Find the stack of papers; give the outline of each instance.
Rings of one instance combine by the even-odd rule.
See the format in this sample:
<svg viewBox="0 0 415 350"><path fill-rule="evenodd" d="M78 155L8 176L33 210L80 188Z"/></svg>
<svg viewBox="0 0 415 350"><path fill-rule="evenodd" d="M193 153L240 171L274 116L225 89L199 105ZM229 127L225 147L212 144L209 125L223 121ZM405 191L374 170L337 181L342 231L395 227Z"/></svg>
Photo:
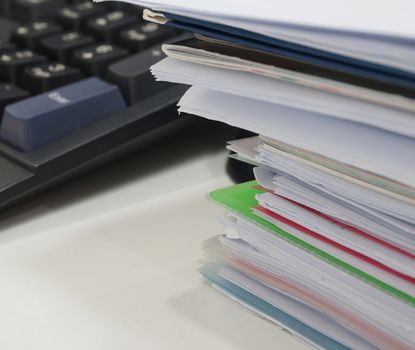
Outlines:
<svg viewBox="0 0 415 350"><path fill-rule="evenodd" d="M211 194L212 199L226 208L227 212L221 220L223 229L220 238L205 243L205 249L209 257L202 271L209 277L215 273L314 329L319 334L314 340L301 328L292 327L279 319L267 315L277 323L283 323L289 330L311 342L317 347L363 349L413 349L414 339L413 308L414 302L413 287L414 277L410 267L413 262L413 255L362 231L341 223L323 214L287 200L290 205L278 205L272 201L274 195L257 186L256 181L220 190ZM288 305L275 299L281 294L293 304ZM305 209L298 212L291 211L292 216L286 214L296 206ZM329 339L338 344L328 346L324 343ZM315 318L325 318L325 322L317 322ZM369 254L377 250L376 256ZM278 210L282 206L287 210ZM260 309L260 313L268 313Z"/></svg>
<svg viewBox="0 0 415 350"><path fill-rule="evenodd" d="M229 142L228 147L234 158L254 165L254 181L218 190L210 194L211 200L225 208L219 235L204 243L205 258L200 269L208 282L227 296L317 348L336 349L415 349L415 63L415 23L412 17L415 7L414 1L377 2L352 0L343 4L325 0L309 2L269 0L256 4L246 1L203 1L199 0L155 1L128 0L148 8L144 18L169 26L194 32L194 38L163 46L167 58L151 68L157 80L190 85L179 104L179 111L226 123L253 132L259 136Z"/></svg>

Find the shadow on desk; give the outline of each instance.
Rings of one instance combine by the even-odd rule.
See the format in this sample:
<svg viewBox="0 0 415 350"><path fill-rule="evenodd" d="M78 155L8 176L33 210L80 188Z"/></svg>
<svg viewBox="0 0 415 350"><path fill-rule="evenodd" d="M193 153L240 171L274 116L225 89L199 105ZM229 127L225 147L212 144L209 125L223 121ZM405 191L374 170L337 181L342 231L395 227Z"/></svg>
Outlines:
<svg viewBox="0 0 415 350"><path fill-rule="evenodd" d="M287 345L294 341L293 336L287 330L285 335L281 333L276 325L268 321L249 311L241 305L231 300L215 289L205 284L201 284L198 288L181 295L174 299L170 300L170 307L176 312L189 319L190 322L197 325L215 335L215 338L219 337L226 341L224 343L233 344L231 348L244 349L266 349L270 348L270 344L274 344L278 349L283 336Z"/></svg>
<svg viewBox="0 0 415 350"><path fill-rule="evenodd" d="M224 149L226 142L237 137L238 130L229 126L195 117L186 115L181 117L176 121L151 133L145 138L140 140L140 144L134 146L130 153L99 168L63 183L58 184L48 191L37 195L0 213L0 233L5 230L24 221L32 220L52 211L72 206L102 193L126 186L130 183L145 178L151 177L198 158L216 154Z"/></svg>

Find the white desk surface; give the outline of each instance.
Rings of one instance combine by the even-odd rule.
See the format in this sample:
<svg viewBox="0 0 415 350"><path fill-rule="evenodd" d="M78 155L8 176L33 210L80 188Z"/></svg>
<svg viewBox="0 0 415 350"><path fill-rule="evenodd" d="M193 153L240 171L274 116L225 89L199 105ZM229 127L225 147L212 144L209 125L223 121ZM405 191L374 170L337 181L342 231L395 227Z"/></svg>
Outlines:
<svg viewBox="0 0 415 350"><path fill-rule="evenodd" d="M159 147L151 152L142 152L63 186L0 215L0 350L41 350L188 349L309 349L291 335L253 314L205 284L197 271L198 261L202 256L201 243L219 231L215 220L223 211L205 199L205 194L214 189L231 183L224 171L226 156L224 145L230 134L226 131L216 133L212 141L208 129L191 136L167 140L168 147ZM199 141L207 145L198 147Z"/></svg>

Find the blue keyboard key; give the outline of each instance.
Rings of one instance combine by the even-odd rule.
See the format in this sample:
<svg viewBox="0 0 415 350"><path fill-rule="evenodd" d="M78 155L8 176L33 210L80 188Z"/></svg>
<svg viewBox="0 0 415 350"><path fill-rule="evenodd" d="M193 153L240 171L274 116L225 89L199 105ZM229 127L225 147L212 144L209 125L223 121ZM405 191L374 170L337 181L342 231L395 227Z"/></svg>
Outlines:
<svg viewBox="0 0 415 350"><path fill-rule="evenodd" d="M1 140L22 151L28 152L34 150L75 130L125 109L126 104L117 86L107 83L97 78L90 78L25 100L6 107L1 125L0 134Z"/></svg>

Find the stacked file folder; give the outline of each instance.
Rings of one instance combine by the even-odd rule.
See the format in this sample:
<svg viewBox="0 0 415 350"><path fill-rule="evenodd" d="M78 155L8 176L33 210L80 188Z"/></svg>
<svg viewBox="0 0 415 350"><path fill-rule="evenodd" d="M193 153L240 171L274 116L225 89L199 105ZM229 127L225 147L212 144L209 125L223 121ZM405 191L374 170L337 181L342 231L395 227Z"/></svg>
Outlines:
<svg viewBox="0 0 415 350"><path fill-rule="evenodd" d="M254 132L259 136L229 142L233 158L255 165L255 180L210 193L211 199L227 211L222 218L220 235L204 243L206 255L201 271L208 281L228 296L318 348L337 349L415 349L415 38L414 3L409 1L377 2L375 11L370 1L350 1L343 4L331 1L267 1L254 5L245 1L130 1L150 8L144 16L151 21L194 32L194 38L162 47L166 58L151 69L158 80L186 84L191 86L179 103L179 111L223 122Z"/></svg>

